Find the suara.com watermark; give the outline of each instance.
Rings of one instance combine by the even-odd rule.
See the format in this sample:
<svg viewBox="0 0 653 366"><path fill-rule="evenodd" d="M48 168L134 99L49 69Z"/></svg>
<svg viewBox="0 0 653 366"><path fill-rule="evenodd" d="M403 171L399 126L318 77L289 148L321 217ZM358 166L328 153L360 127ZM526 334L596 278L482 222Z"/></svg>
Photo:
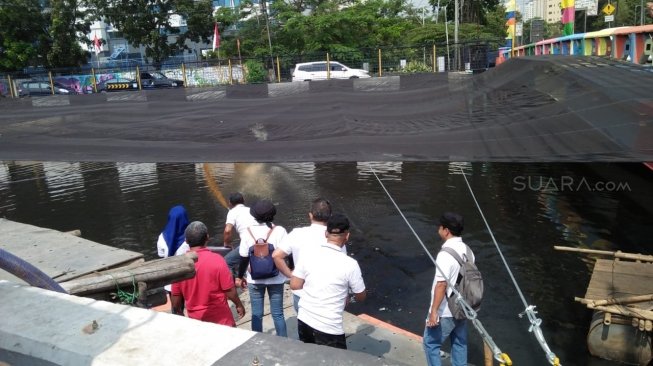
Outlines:
<svg viewBox="0 0 653 366"><path fill-rule="evenodd" d="M516 176L513 180L513 190L518 191L523 191L527 190L545 192L578 192L582 191L597 192L621 192L626 191L630 193L631 189L628 182L610 181L593 181L583 177L564 176L556 177L532 176Z"/></svg>

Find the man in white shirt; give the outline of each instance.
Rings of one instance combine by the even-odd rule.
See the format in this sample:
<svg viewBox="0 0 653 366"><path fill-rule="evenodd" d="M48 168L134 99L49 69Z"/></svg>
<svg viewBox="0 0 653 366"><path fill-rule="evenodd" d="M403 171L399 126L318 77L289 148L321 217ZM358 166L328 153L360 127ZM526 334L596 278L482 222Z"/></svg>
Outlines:
<svg viewBox="0 0 653 366"><path fill-rule="evenodd" d="M346 341L343 325L343 311L348 301L349 291L353 293L356 301L363 301L366 297L366 291L360 268L357 261L343 253L341 249L349 239L349 221L344 215L334 214L328 220L325 234L327 241L314 250L310 251L298 264L292 274L289 287L294 290L304 289L299 302L298 323L299 338L304 342L346 349Z"/></svg>
<svg viewBox="0 0 653 366"><path fill-rule="evenodd" d="M447 282L455 285L461 266L451 254L441 251L437 255L436 262L437 266L431 292L431 300L423 338L423 344L428 366L441 366L440 349L445 339L451 337L451 366L461 366L467 364L467 336L466 319L455 319L450 310L446 298L452 295L452 290L448 286ZM440 218L440 224L438 228L438 234L444 242L441 248L450 247L462 258L475 262L473 252L471 258L467 258L467 246L460 236L464 227L463 216L450 212L445 212Z"/></svg>
<svg viewBox="0 0 653 366"><path fill-rule="evenodd" d="M232 248L232 246L234 227L238 234L242 241L242 239L250 226L257 224L256 220L250 215L250 208L244 205L244 197L240 192L230 193L229 200L229 211L226 218L225 226L223 236L223 246ZM229 253L225 255L225 259L229 268L232 269L237 267L240 261L239 246L235 246Z"/></svg>
<svg viewBox="0 0 653 366"><path fill-rule="evenodd" d="M295 267L299 264L303 254L307 251L318 247L326 242L326 236L325 236L327 221L331 217L332 210L330 202L323 198L317 198L312 202L309 214L310 226L302 227L293 229L276 248L273 254L273 258L276 266L286 277L292 278L292 271L284 260L291 254ZM298 303L303 290L293 290L293 305L296 312L298 311ZM346 255L346 246L343 245L341 249Z"/></svg>

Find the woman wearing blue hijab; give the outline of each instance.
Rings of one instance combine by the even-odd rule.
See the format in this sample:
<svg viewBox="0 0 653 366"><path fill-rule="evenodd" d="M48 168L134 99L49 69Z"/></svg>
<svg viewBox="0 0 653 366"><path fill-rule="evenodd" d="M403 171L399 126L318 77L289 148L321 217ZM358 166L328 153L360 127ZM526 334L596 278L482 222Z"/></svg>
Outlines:
<svg viewBox="0 0 653 366"><path fill-rule="evenodd" d="M189 223L189 220L185 209L182 205L178 205L171 208L169 212L167 224L158 238L157 245L157 251L159 256L164 258L173 255L182 255L191 249L185 241L185 230ZM170 297L171 291L171 285L164 286L164 288ZM175 312L174 308L172 308L173 315Z"/></svg>
<svg viewBox="0 0 653 366"><path fill-rule="evenodd" d="M158 239L157 244L158 256L164 258L170 256L183 254L189 250L189 246L185 242L185 237L184 232L189 223L189 220L185 208L181 205L177 205L170 209L168 216L168 220L166 225Z"/></svg>

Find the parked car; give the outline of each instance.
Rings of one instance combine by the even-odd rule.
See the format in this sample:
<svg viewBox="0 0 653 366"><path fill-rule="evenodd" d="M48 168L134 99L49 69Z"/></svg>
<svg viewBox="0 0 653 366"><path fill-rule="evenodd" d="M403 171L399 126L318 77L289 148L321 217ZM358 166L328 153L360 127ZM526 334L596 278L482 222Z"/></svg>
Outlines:
<svg viewBox="0 0 653 366"><path fill-rule="evenodd" d="M8 98L12 96L12 92L9 88L9 84L7 81L1 80L0 81L0 97L6 97ZM20 97L26 96L28 94L22 89L22 85L18 84L15 91L18 95Z"/></svg>
<svg viewBox="0 0 653 366"><path fill-rule="evenodd" d="M21 83L21 87L25 94L30 96L49 95L53 95L52 90L50 82L46 81L26 81ZM62 84L58 82L54 82L52 85L54 86L54 94L60 94L65 95L73 93L73 92Z"/></svg>
<svg viewBox="0 0 653 366"><path fill-rule="evenodd" d="M299 81L322 80L327 79L327 62L325 61L301 63L296 65L292 75L292 81ZM357 69L350 68L338 62L333 61L329 62L330 73L329 77L332 79L344 79L367 78L371 77L370 76L367 70Z"/></svg>
<svg viewBox="0 0 653 366"><path fill-rule="evenodd" d="M97 92L106 92L126 90L138 90L138 85L136 81L132 79L117 78L115 79L111 79L103 81L97 84Z"/></svg>
<svg viewBox="0 0 653 366"><path fill-rule="evenodd" d="M166 88L183 87L184 84L183 81L169 78L160 72L154 72L150 73L146 72L141 72L140 74L141 84L143 88Z"/></svg>

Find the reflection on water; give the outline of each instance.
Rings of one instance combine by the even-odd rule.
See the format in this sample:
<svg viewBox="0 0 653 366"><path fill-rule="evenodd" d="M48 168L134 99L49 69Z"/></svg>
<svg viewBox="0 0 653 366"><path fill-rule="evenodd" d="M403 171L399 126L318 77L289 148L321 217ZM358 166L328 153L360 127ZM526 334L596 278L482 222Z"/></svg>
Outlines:
<svg viewBox="0 0 653 366"><path fill-rule="evenodd" d="M349 250L361 264L370 295L365 303L352 305L351 312L370 314L421 335L434 271L433 265L375 179L372 169L377 173L433 256L439 249L435 221L444 209L464 213L466 221L464 240L474 249L485 278L486 296L479 317L496 342L518 364L547 365L545 356L528 331L528 321L518 318L524 307L472 199L461 173L465 173L495 237L528 303L537 305L549 345L565 364L609 364L587 356L585 341L590 315L585 308L573 302L573 296L584 296L591 269L588 259L573 254L556 252L551 247L558 245L647 253L653 206L650 172L640 165L594 164L400 163L192 164L1 162L0 167L0 215L12 220L64 231L80 228L85 238L117 247L142 252L149 260L156 257L156 238L164 225L169 208L176 204L186 205L192 219L204 220L213 235L221 235L226 214L223 197L234 191L243 191L248 202L263 198L272 199L278 206L277 223L289 229L306 224L310 200L322 195L351 218L353 233ZM560 180L584 178L591 182L626 181L630 189L619 191L594 191L587 189L524 189L519 183L526 177ZM471 331L470 362L482 365L482 347L479 337Z"/></svg>

